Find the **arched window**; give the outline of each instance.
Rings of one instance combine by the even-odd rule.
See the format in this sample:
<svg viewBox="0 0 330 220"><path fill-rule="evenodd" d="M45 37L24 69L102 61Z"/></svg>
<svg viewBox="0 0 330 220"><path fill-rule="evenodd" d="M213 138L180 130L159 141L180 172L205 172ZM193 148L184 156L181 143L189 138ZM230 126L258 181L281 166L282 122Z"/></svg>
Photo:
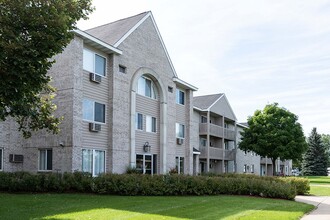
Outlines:
<svg viewBox="0 0 330 220"><path fill-rule="evenodd" d="M144 96L154 99L157 99L157 95L155 85L152 80L144 76L141 76L138 81L138 89L137 93Z"/></svg>

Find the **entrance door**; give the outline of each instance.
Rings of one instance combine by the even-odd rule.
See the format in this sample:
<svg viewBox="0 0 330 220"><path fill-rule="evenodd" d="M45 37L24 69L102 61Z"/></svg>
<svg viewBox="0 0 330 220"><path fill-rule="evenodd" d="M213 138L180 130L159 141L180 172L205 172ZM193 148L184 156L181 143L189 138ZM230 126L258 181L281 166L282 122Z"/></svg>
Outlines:
<svg viewBox="0 0 330 220"><path fill-rule="evenodd" d="M137 154L136 157L136 169L141 171L141 173L146 174L153 174L157 172L157 155L143 154Z"/></svg>

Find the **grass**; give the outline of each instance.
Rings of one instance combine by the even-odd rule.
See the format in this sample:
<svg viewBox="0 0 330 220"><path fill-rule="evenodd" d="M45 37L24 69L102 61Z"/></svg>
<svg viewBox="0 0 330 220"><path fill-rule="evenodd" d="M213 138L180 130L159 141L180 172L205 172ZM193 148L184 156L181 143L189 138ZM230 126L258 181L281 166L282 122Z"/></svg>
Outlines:
<svg viewBox="0 0 330 220"><path fill-rule="evenodd" d="M266 219L270 220L274 219L298 219L307 212L312 210L314 206L287 200L271 199L242 196L222 196L160 197L147 197L137 196L133 197L117 196L109 196L78 194L14 194L0 193L0 220L11 219L95 219L245 219Z"/></svg>
<svg viewBox="0 0 330 220"><path fill-rule="evenodd" d="M310 193L311 195L324 196L330 196L330 177L328 176L308 176L307 178L309 179L310 183Z"/></svg>

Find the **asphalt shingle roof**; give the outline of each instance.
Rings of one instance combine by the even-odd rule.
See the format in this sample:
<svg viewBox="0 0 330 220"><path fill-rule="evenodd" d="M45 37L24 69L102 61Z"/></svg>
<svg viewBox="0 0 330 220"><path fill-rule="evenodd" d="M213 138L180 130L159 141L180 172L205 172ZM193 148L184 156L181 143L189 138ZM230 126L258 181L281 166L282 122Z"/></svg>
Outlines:
<svg viewBox="0 0 330 220"><path fill-rule="evenodd" d="M197 96L193 98L193 106L203 110L208 108L217 100L223 95L223 93L219 93L219 94L208 95L202 96Z"/></svg>
<svg viewBox="0 0 330 220"><path fill-rule="evenodd" d="M137 24L148 12L145 12L140 14L126 18L116 21L103 25L93 28L86 30L85 32L111 45L115 45L123 36Z"/></svg>

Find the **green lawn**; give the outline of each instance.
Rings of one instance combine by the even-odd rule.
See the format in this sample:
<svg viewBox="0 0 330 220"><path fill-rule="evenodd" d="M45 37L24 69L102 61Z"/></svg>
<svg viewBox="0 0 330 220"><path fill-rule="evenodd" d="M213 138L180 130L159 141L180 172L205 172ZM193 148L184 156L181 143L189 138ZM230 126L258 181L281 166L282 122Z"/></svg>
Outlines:
<svg viewBox="0 0 330 220"><path fill-rule="evenodd" d="M330 177L328 176L308 176L307 178L309 179L310 183L310 193L311 195L324 196L330 196Z"/></svg>
<svg viewBox="0 0 330 220"><path fill-rule="evenodd" d="M14 194L0 193L0 219L67 219L117 219L265 219L269 220L276 219L298 219L305 213L312 210L314 207L306 204L285 200L235 196L218 196L164 197L147 197L137 196L133 197L115 196L88 195L84 194Z"/></svg>

